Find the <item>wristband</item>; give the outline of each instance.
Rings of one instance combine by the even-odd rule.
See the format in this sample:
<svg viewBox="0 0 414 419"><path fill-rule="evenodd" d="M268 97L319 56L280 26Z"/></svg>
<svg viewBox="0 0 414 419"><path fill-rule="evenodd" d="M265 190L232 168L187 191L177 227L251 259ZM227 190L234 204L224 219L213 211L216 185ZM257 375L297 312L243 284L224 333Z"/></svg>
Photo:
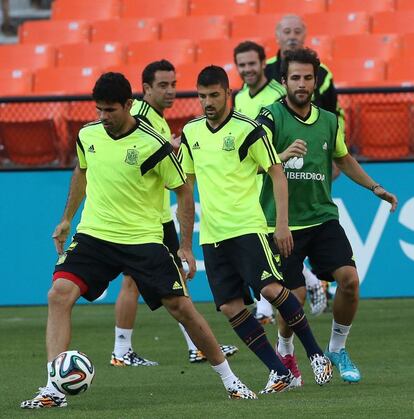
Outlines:
<svg viewBox="0 0 414 419"><path fill-rule="evenodd" d="M373 192L375 192L375 189L379 187L383 188L382 187L380 184L374 184L374 185L370 187L370 190Z"/></svg>

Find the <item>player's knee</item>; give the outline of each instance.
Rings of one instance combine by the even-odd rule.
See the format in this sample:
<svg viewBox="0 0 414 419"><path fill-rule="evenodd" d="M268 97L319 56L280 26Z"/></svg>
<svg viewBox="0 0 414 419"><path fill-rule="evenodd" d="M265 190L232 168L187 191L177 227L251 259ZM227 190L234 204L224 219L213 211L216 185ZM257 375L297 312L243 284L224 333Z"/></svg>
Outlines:
<svg viewBox="0 0 414 419"><path fill-rule="evenodd" d="M123 291L135 296L137 299L139 296L139 292L136 284L134 280L131 276L127 275L125 275L122 283L122 287Z"/></svg>
<svg viewBox="0 0 414 419"><path fill-rule="evenodd" d="M357 275L349 275L344 278L343 279L339 285L341 289L342 292L348 296L349 297L347 298L358 299L359 293L359 279Z"/></svg>
<svg viewBox="0 0 414 419"><path fill-rule="evenodd" d="M233 318L243 310L245 309L245 304L244 306L243 300L234 300L223 304L219 307L219 308L222 313L229 319Z"/></svg>
<svg viewBox="0 0 414 419"><path fill-rule="evenodd" d="M66 281L63 283L58 280L54 282L48 293L48 302L49 306L57 306L63 308L67 307L71 307L79 297L80 291L78 287L74 284L68 281Z"/></svg>

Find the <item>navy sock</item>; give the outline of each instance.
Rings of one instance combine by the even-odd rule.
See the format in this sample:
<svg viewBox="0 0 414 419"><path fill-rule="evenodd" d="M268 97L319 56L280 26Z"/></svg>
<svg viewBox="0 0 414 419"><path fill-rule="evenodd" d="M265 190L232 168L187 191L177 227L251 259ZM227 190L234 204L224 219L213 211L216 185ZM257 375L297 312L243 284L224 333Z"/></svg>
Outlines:
<svg viewBox="0 0 414 419"><path fill-rule="evenodd" d="M285 288L283 288L279 295L270 303L278 309L281 315L291 329L298 337L301 341L309 357L316 354L322 355L323 352L316 341L311 330L302 307L296 297Z"/></svg>
<svg viewBox="0 0 414 419"><path fill-rule="evenodd" d="M254 352L259 359L267 366L269 370L273 370L283 375L288 374L287 368L282 364L268 340L264 330L262 326L247 309L245 309L229 320L233 329L250 350Z"/></svg>

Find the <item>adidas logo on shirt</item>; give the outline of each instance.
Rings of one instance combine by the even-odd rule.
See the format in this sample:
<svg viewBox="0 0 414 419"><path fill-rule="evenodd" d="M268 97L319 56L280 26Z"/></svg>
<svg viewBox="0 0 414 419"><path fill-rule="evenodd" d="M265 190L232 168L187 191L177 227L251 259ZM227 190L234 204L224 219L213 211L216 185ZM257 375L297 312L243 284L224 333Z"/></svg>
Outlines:
<svg viewBox="0 0 414 419"><path fill-rule="evenodd" d="M193 150L200 149L200 146L198 142L196 142L192 147Z"/></svg>
<svg viewBox="0 0 414 419"><path fill-rule="evenodd" d="M265 272L264 270L261 276L261 280L264 280L272 276L272 274L271 274L265 270Z"/></svg>
<svg viewBox="0 0 414 419"><path fill-rule="evenodd" d="M92 145L88 148L88 152L95 153L94 145Z"/></svg>
<svg viewBox="0 0 414 419"><path fill-rule="evenodd" d="M174 290L183 289L182 285L177 281L175 281L172 288Z"/></svg>

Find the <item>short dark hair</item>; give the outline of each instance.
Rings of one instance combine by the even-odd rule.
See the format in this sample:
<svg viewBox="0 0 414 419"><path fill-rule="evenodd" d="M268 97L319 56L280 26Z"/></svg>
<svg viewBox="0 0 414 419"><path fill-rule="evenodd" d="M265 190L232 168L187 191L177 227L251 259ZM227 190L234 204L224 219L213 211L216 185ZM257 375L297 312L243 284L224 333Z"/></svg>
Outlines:
<svg viewBox="0 0 414 419"><path fill-rule="evenodd" d="M174 71L175 73L175 69L173 65L168 61L164 59L162 59L162 60L149 63L144 69L142 73L142 83L145 83L150 85L151 86L155 79L155 73L158 71Z"/></svg>
<svg viewBox="0 0 414 419"><path fill-rule="evenodd" d="M237 63L236 58L237 54L252 51L258 52L257 53L261 62L263 62L266 58L264 47L252 41L244 41L237 45L235 49L234 50L233 59L234 57L234 62Z"/></svg>
<svg viewBox="0 0 414 419"><path fill-rule="evenodd" d="M282 78L286 80L288 72L289 64L292 62L296 62L304 64L312 64L314 71L314 75L316 79L318 71L320 65L320 61L317 54L314 50L307 48L302 48L304 49L290 50L286 51L282 60L280 73Z"/></svg>
<svg viewBox="0 0 414 419"><path fill-rule="evenodd" d="M108 72L101 75L95 84L92 94L94 101L102 101L110 103L119 103L123 106L127 101L127 100L132 98L132 91L130 83L123 74L119 73L112 72Z"/></svg>
<svg viewBox="0 0 414 419"><path fill-rule="evenodd" d="M197 85L203 86L205 87L217 84L220 84L225 90L229 88L229 79L227 74L225 70L221 67L213 65L211 65L204 68L199 74L197 80Z"/></svg>

